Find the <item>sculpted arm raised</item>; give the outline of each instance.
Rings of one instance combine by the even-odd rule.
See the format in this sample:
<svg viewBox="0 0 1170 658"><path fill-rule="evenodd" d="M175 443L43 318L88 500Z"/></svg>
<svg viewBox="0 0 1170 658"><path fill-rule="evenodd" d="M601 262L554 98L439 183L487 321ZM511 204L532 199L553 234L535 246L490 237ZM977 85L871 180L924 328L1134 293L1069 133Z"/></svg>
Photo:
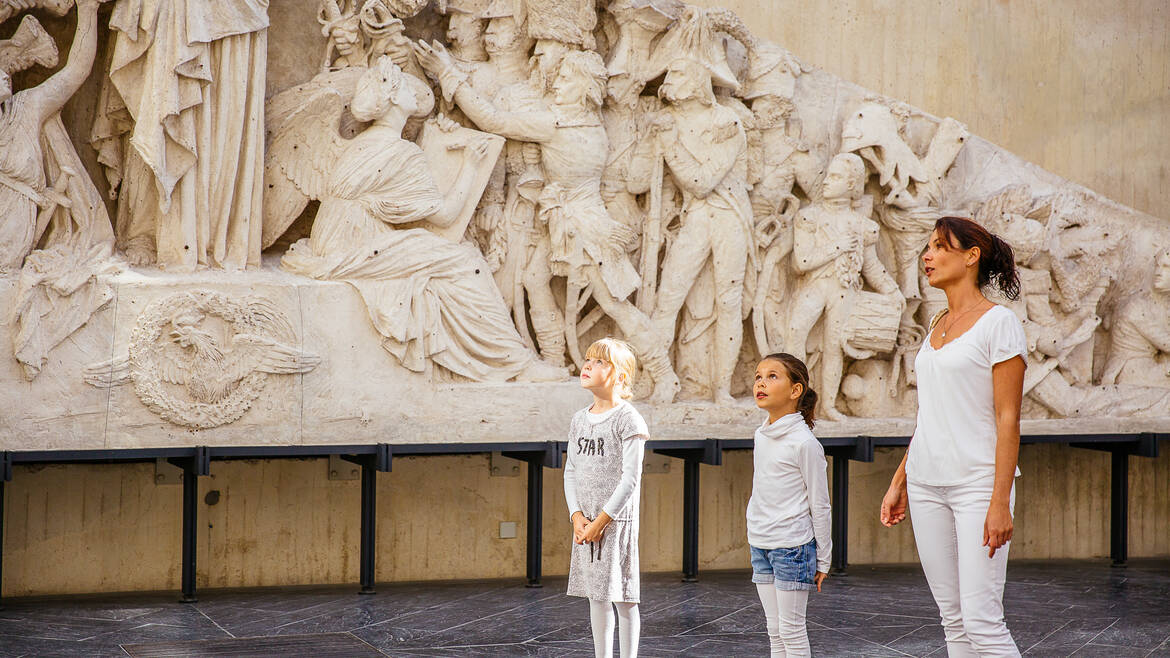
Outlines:
<svg viewBox="0 0 1170 658"><path fill-rule="evenodd" d="M27 98L42 123L60 109L78 89L87 77L93 64L98 36L97 23L97 13L99 0L77 0L78 20L74 38L67 63L62 69L36 88L27 91Z"/></svg>
<svg viewBox="0 0 1170 658"><path fill-rule="evenodd" d="M508 112L500 110L471 86L467 73L458 68L454 60L440 43L428 44L421 42L414 47L420 64L439 81L444 97L452 98L462 111L482 130L519 141L536 142L550 141L556 133L556 121L551 112Z"/></svg>

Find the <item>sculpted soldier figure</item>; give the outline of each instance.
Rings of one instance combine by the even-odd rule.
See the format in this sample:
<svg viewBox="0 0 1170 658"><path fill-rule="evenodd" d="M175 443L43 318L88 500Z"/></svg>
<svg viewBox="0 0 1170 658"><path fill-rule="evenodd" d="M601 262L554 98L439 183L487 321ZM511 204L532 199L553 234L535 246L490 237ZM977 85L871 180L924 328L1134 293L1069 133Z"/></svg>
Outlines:
<svg viewBox="0 0 1170 658"><path fill-rule="evenodd" d="M731 402L731 379L742 341L742 303L745 272L752 243L753 220L746 182L746 133L735 111L716 102L709 70L695 59L679 58L671 63L658 93L670 106L654 122L663 156L676 186L683 191L682 225L679 234L666 253L653 319L656 334L667 341L673 340L678 313L696 281L702 264L710 257L715 279L715 334L713 392L715 402Z"/></svg>
<svg viewBox="0 0 1170 658"><path fill-rule="evenodd" d="M564 56L555 84L551 108L543 111L503 111L470 86L442 45L418 45L420 63L441 81L444 95L453 97L457 104L481 129L513 139L539 143L547 181L540 197L540 217L549 224L553 273L568 277L565 331L570 353L580 364L576 317L580 309L579 292L588 287L597 303L616 323L638 353L654 383L653 400L671 401L678 389L678 381L667 355L666 342L654 334L649 319L627 299L640 282L625 250L636 236L629 228L610 218L600 193L601 174L605 166L607 139L598 113L605 95L606 69L599 55L591 51L571 51Z"/></svg>
<svg viewBox="0 0 1170 658"><path fill-rule="evenodd" d="M894 310L890 319L895 330L905 302L895 281L877 257L878 224L854 208L854 203L861 197L865 180L865 166L857 154L837 154L829 163L821 192L822 200L798 212L794 227L793 266L800 276L790 310L787 351L804 360L808 337L818 320L824 317L821 343L822 413L828 420L840 420L845 416L835 408L846 354L852 350L847 341L846 321L854 311L864 279L879 293L889 297L888 306ZM873 354L855 354L856 358L867 358Z"/></svg>

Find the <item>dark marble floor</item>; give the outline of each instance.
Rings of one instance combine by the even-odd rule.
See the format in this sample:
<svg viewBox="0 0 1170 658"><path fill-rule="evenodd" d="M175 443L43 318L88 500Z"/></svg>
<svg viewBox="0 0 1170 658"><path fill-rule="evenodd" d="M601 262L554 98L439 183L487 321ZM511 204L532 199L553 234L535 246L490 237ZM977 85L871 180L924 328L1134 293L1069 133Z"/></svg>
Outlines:
<svg viewBox="0 0 1170 658"><path fill-rule="evenodd" d="M0 656L342 656L593 655L586 603L563 595L564 579L548 579L543 589L530 589L509 581L382 585L375 596L358 596L352 586L201 592L198 604L178 604L173 593L127 595L48 600L8 600L0 615ZM1134 561L1125 569L1111 569L1105 561L1011 564L1005 600L1010 628L1025 656L1170 656L1170 561ZM913 567L855 567L846 575L829 579L825 592L810 599L808 626L814 654L822 656L946 656L936 611L920 571ZM756 656L765 654L764 618L746 573L702 573L700 583L683 583L673 574L643 576L641 656Z"/></svg>

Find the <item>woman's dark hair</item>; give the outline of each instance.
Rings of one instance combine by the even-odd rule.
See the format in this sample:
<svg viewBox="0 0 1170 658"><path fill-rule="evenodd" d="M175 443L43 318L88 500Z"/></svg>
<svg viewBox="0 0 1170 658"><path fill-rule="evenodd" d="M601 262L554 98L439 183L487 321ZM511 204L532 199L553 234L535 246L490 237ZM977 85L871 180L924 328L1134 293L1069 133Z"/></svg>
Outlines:
<svg viewBox="0 0 1170 658"><path fill-rule="evenodd" d="M809 381L809 374L806 366L799 358L787 353L774 353L764 356L764 360L773 360L782 364L787 372L788 377L791 382L802 386L802 393L797 403L798 412L802 415L809 428L813 428L815 423L815 409L818 398L817 394L811 387Z"/></svg>
<svg viewBox="0 0 1170 658"><path fill-rule="evenodd" d="M958 246L962 251L976 246L981 250L978 265L977 283L980 288L993 284L1009 301L1018 299L1020 291L1019 275L1015 264L1013 250L1009 244L969 218L946 216L937 220L935 230L946 246Z"/></svg>

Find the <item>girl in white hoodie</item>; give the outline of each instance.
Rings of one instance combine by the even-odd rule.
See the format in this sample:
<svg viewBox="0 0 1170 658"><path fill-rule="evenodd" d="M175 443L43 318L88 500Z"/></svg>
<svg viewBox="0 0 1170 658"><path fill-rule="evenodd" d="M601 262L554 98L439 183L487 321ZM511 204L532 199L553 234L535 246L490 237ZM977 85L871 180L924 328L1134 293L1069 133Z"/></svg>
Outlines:
<svg viewBox="0 0 1170 658"><path fill-rule="evenodd" d="M756 368L754 390L757 406L769 413L768 420L755 431L753 487L747 510L747 531L755 584L765 613L772 657L811 656L805 618L809 590L819 590L828 573L831 553L831 511L823 447L812 433L817 395L810 387L806 364L788 353L768 354Z"/></svg>

